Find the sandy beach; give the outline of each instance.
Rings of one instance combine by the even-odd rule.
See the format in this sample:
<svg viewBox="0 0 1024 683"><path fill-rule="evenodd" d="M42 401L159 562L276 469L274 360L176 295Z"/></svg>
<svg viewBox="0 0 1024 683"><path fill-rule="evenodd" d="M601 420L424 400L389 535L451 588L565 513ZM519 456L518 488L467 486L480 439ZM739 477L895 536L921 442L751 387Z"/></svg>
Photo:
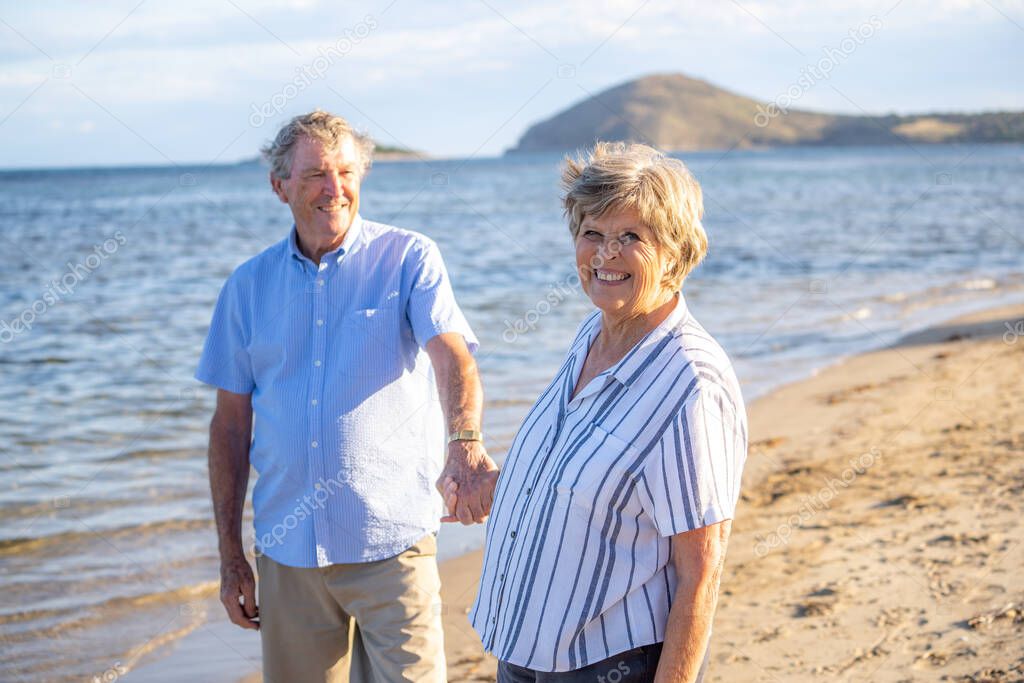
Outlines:
<svg viewBox="0 0 1024 683"><path fill-rule="evenodd" d="M712 644L711 681L905 681L1002 682L1024 680L1024 535L1020 524L1024 474L1024 386L1024 306L1013 306L960 318L907 337L897 346L854 357L761 398L750 405L751 443L741 503L735 519ZM191 674L206 680L259 682L259 637L231 626L212 597L204 608L212 618L163 657L131 672L141 680L174 681ZM476 552L442 563L444 617L450 681L494 681L496 661L484 651L466 616L476 592L482 553Z"/></svg>
<svg viewBox="0 0 1024 683"><path fill-rule="evenodd" d="M750 407L751 443L741 504L734 524L713 639L711 681L1024 681L1024 534L1021 527L1021 496L1024 491L1024 307L1016 306L970 315L910 336L894 347L855 357L758 400ZM481 555L476 553L443 564L446 636L450 681L494 681L495 660L483 651L464 614L474 599Z"/></svg>

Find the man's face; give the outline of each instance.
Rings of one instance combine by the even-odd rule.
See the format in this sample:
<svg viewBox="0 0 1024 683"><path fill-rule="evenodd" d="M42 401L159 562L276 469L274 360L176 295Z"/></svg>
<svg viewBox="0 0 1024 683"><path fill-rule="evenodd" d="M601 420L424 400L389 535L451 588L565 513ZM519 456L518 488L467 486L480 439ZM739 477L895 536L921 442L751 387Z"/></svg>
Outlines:
<svg viewBox="0 0 1024 683"><path fill-rule="evenodd" d="M336 150L327 150L318 142L302 136L296 142L293 152L290 178L285 179L271 178L272 187L281 201L288 204L293 214L300 237L318 244L333 243L343 237L358 212L361 177L361 166L359 152L352 138L348 136Z"/></svg>

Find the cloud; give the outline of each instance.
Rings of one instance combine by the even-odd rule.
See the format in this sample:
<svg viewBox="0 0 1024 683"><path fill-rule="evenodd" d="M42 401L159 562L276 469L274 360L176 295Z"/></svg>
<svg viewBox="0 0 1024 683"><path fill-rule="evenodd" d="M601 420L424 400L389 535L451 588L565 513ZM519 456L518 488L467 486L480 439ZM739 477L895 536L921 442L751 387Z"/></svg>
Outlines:
<svg viewBox="0 0 1024 683"><path fill-rule="evenodd" d="M993 59L1010 22L982 0L837 0L727 0L723 2L645 2L641 0L569 0L559 2L480 0L422 3L382 0L364 3L260 0L183 1L176 3L126 1L101 5L22 3L5 10L0 30L0 116L19 123L0 127L0 143L21 144L10 131L28 126L43 132L51 121L62 121L64 137L80 133L82 122L96 121L90 136L99 141L119 126L108 119L113 115L149 137L176 130L191 120L216 121L231 139L254 105L265 102L292 82L301 69L371 15L376 27L330 66L325 76L279 113L285 117L303 106L341 104L325 85L343 93L370 118L380 121L411 145L442 153L455 141L482 139L521 108L563 64L573 65L577 82L595 90L653 71L684 71L736 91L768 98L778 85L790 82L802 66L874 14L884 18L885 32L842 76L865 85L854 97L869 107L902 108L912 95L903 87L896 99L876 86L894 78L894 68L927 71L947 58L943 40L979 46L982 61ZM500 150L530 121L547 115L581 97L577 83L557 78L488 144ZM1013 87L993 64L983 71L986 83L945 84L913 93L915 103L930 95L939 101L957 86L968 92L1011 92ZM999 0L1003 14L1020 16L1022 0ZM408 117L412 102L432 113L430 117ZM913 44L912 59L900 56Z"/></svg>

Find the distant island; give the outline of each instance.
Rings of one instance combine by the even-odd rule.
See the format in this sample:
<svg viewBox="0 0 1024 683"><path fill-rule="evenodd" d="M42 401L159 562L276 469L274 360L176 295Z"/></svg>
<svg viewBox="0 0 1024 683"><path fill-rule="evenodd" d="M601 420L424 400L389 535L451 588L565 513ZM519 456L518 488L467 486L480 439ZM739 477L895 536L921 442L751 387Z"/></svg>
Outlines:
<svg viewBox="0 0 1024 683"><path fill-rule="evenodd" d="M408 160L421 159L428 158L427 155L415 150L402 147L383 145L375 143L373 159L381 161ZM265 163L260 155L243 158L230 164L239 166L258 165Z"/></svg>
<svg viewBox="0 0 1024 683"><path fill-rule="evenodd" d="M379 160L423 159L427 156L418 151L402 147L375 144L374 159Z"/></svg>
<svg viewBox="0 0 1024 683"><path fill-rule="evenodd" d="M540 151L567 151L589 147L597 140L623 140L647 143L667 151L815 145L886 145L909 141L918 143L983 142L1024 142L1024 112L998 112L974 114L937 113L913 115L856 116L813 112L763 103L681 74L661 74L640 78L612 87L530 127L509 153Z"/></svg>

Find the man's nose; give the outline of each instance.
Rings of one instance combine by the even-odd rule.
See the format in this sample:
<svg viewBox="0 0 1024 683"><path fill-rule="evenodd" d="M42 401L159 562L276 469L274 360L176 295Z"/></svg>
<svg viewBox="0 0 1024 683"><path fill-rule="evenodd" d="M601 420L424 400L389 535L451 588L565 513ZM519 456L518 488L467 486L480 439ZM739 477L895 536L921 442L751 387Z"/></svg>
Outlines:
<svg viewBox="0 0 1024 683"><path fill-rule="evenodd" d="M341 174L325 174L324 186L323 188L325 193L333 197L336 197L342 194L342 188L343 186Z"/></svg>

